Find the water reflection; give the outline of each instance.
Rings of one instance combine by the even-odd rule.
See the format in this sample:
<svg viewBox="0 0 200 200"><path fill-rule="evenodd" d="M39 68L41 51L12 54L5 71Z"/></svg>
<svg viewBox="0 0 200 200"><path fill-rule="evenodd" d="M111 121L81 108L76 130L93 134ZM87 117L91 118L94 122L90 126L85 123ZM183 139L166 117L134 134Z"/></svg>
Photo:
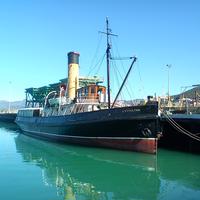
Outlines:
<svg viewBox="0 0 200 200"><path fill-rule="evenodd" d="M34 181L41 182L36 186L39 188L46 186L51 194L45 193L51 200L53 194L57 195L52 199L78 200L114 200L121 199L125 200L136 199L157 199L161 200L168 199L199 199L200 193L200 156L173 151L159 150L157 156L131 152L124 152L104 149L88 148L76 146L62 145L54 143L50 143L22 135L15 124L0 123L1 159L3 165L0 166L3 171L5 166L9 169L7 175L6 172L4 177L12 178L12 174L18 174L23 179L22 183L29 184L30 189L34 186L32 182L27 182L26 172L27 168L35 177ZM37 168L42 173L42 180L33 169ZM33 199L43 199L40 193L36 193ZM16 183L15 192L21 194L18 190L18 183ZM10 186L10 182L4 182ZM19 157L23 159L24 164ZM13 167L10 168L12 162Z"/></svg>
<svg viewBox="0 0 200 200"><path fill-rule="evenodd" d="M9 131L19 131L20 130L16 123L12 123L0 122L0 128L3 129L7 130L7 131L11 130Z"/></svg>
<svg viewBox="0 0 200 200"><path fill-rule="evenodd" d="M34 139L20 134L15 139L17 151L22 155L24 162L29 162L39 166L42 170L43 183L48 186L56 187L57 195L63 199L68 200L73 200L86 199L90 200L133 199L157 199L157 195L159 192L160 182L156 168L156 155L151 155L128 152L124 152L109 150L91 148L87 148L50 143Z"/></svg>
<svg viewBox="0 0 200 200"><path fill-rule="evenodd" d="M196 190L200 190L200 167L199 169L200 163L200 157L199 155L195 155L179 152L162 150L158 156L158 169L160 178L166 179L168 180L175 181L181 184L192 188Z"/></svg>

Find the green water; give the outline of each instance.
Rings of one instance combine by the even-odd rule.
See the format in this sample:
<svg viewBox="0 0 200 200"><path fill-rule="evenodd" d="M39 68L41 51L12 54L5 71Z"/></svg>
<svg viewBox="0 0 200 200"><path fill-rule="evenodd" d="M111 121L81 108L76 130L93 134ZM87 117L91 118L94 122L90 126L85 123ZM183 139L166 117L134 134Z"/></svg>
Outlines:
<svg viewBox="0 0 200 200"><path fill-rule="evenodd" d="M175 199L190 200L200 200L200 155L195 155L172 151L158 150L158 156L139 153L110 150L57 144L43 141L22 135L15 125L9 125L0 123L0 199L4 200L98 200L152 200L156 199L163 200Z"/></svg>

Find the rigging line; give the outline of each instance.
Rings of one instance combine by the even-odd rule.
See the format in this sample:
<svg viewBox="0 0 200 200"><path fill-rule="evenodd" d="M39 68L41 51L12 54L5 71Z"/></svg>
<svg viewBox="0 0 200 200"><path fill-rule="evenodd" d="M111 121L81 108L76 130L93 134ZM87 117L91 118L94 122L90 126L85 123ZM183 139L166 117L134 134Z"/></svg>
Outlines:
<svg viewBox="0 0 200 200"><path fill-rule="evenodd" d="M116 69L115 71L116 76L117 88L116 86L117 90L118 90L120 86L120 84L118 76ZM121 96L117 99L123 100L124 98L123 94L122 93L118 96ZM116 95L116 94L115 93L115 95Z"/></svg>
<svg viewBox="0 0 200 200"><path fill-rule="evenodd" d="M130 83L130 79L127 79L127 81L124 86L125 86L126 89L128 93L130 99L134 97L130 94L134 94L132 87L128 88L127 85L132 85ZM113 39L114 43L116 47L117 55L119 58L121 58L118 47L117 43L116 42L114 37ZM123 58L121 59L116 59L120 61L122 68L125 74L127 73L125 68L124 65L123 59L124 60ZM127 57L124 59L132 59L132 57ZM121 74L119 73L121 77L122 81L123 80Z"/></svg>
<svg viewBox="0 0 200 200"><path fill-rule="evenodd" d="M169 123L177 130L179 130L177 131L188 136L189 137L190 137L195 140L200 141L200 138L198 137L192 136L194 135L189 134L181 129L178 125L177 127L176 124L172 124L174 123L169 120Z"/></svg>
<svg viewBox="0 0 200 200"><path fill-rule="evenodd" d="M140 71L140 62L137 62L137 66L139 67L137 67L140 81L142 87L141 87L143 91L144 94L144 90L145 91L143 82Z"/></svg>
<svg viewBox="0 0 200 200"><path fill-rule="evenodd" d="M131 92L133 95L134 93L132 89L132 87L128 88L127 85L131 85L129 81L131 79L127 79L127 81L124 86L126 89L130 99L132 98ZM114 45L116 46L117 53L116 51L118 57L121 58L120 53L119 55L119 50L117 44L115 40L115 38L112 38L114 39L110 42L114 41ZM125 68L124 66L123 57L122 59L116 59L118 60L120 61L123 71L125 74L127 73ZM118 68L116 66L116 70L117 69L121 79L123 81L122 75L121 74ZM125 59L129 58L130 59L133 57L128 57ZM113 52L113 49L110 50ZM117 60L115 59L113 59L113 60Z"/></svg>
<svg viewBox="0 0 200 200"><path fill-rule="evenodd" d="M115 68L118 72L119 76L120 76L121 80L123 80L122 76L116 64L115 64ZM114 60L111 62L115 63L117 63L115 62L114 61ZM124 73L125 73L125 72L124 71Z"/></svg>
<svg viewBox="0 0 200 200"><path fill-rule="evenodd" d="M133 73L133 71L131 71L128 79L127 80L126 84L125 82L125 87L126 87L129 93L130 99L131 97L131 92L134 96L134 92L132 87L127 87L127 85L131 85L130 86L132 85L130 82L131 73Z"/></svg>
<svg viewBox="0 0 200 200"><path fill-rule="evenodd" d="M88 74L88 77L91 73L92 72L97 68L97 67L101 61L102 57L100 58L99 59L96 63L94 67L91 67L91 69Z"/></svg>
<svg viewBox="0 0 200 200"><path fill-rule="evenodd" d="M163 112L162 111L163 114L171 125L177 130L182 133L196 140L200 141L200 137L188 131L182 127L170 117L168 116L170 115L168 115Z"/></svg>
<svg viewBox="0 0 200 200"><path fill-rule="evenodd" d="M115 40L115 38L113 38L114 44L116 47L116 51L118 52L116 52L118 57L121 58L117 44ZM122 60L124 59L118 59L120 62L122 66L122 68L124 72L125 74L126 72L126 71Z"/></svg>
<svg viewBox="0 0 200 200"><path fill-rule="evenodd" d="M124 86L128 94L130 99L132 98L129 88L127 86L128 82L127 80L127 83L124 84ZM123 79L119 70L118 67L117 67L115 62L112 63L115 63L115 67L114 68L117 73L118 71L119 76L120 74L121 81L123 81ZM124 90L120 93L120 97L122 98L126 95L124 95ZM120 86L121 85L118 80L118 85ZM118 77L118 75L116 76L119 81ZM125 101L125 98L124 99Z"/></svg>
<svg viewBox="0 0 200 200"><path fill-rule="evenodd" d="M99 63L100 63L98 68L96 72L97 75L100 70L100 66L101 67L103 62L106 55L106 52L105 52L102 58Z"/></svg>
<svg viewBox="0 0 200 200"><path fill-rule="evenodd" d="M118 70L116 63L117 62L110 62L112 63L111 67L113 68L110 68L114 71L115 75L116 80L115 78L113 82L113 83L116 82L117 84L118 89L117 87L118 90L119 88L121 84L119 80L119 76L118 73L120 73L116 70ZM120 95L121 100L123 100L124 96L125 95L121 94ZM123 81L122 77L121 76L121 81Z"/></svg>
<svg viewBox="0 0 200 200"><path fill-rule="evenodd" d="M123 91L119 94L119 98L117 99L125 100L125 96ZM118 90L119 90L121 83L120 85L119 80L118 78L118 83L119 87ZM125 84L124 86L126 87Z"/></svg>
<svg viewBox="0 0 200 200"><path fill-rule="evenodd" d="M117 66L115 62L112 62L112 68L116 76L116 80L119 88L120 85L119 76L118 74L119 72L117 70ZM121 79L123 78L121 77L120 77ZM117 72L118 72L118 73L117 74Z"/></svg>
<svg viewBox="0 0 200 200"><path fill-rule="evenodd" d="M130 98L132 98L132 94L131 96L132 93L134 97L134 94L133 87L127 87L127 85L131 85L129 86L133 85L130 83L130 77L129 79L128 77L127 81L127 83L125 83L125 87L127 88ZM130 76L129 77L132 75L131 74L132 73L133 73L131 70L130 74Z"/></svg>
<svg viewBox="0 0 200 200"><path fill-rule="evenodd" d="M128 93L130 99L133 99L133 97L130 92L127 85L126 84L124 85ZM128 84L128 83L127 82L127 84Z"/></svg>
<svg viewBox="0 0 200 200"><path fill-rule="evenodd" d="M116 69L116 63L115 62L111 62L111 69L114 73L114 74L113 78L114 76L113 81L112 83L115 84L116 82L117 86L115 87L119 87L120 86L119 79ZM114 88L114 85L113 86Z"/></svg>
<svg viewBox="0 0 200 200"><path fill-rule="evenodd" d="M113 95L114 97L113 93L114 94L116 89L117 87L116 79L112 78L115 77L116 77L116 74L114 70L114 73L112 67L111 69L111 64L110 66L110 71L113 76L110 77L110 81L111 85L110 83L111 91L111 99L113 99ZM112 102L112 100L110 101Z"/></svg>
<svg viewBox="0 0 200 200"><path fill-rule="evenodd" d="M200 141L200 138L198 137L192 136L194 135L189 134L181 129L181 128L174 123L173 124L173 120L172 122L169 118L167 119L168 121L172 126L173 127L179 132L188 136L189 137L190 137L195 140Z"/></svg>
<svg viewBox="0 0 200 200"><path fill-rule="evenodd" d="M126 85L130 85L128 82L128 79L127 82L127 83L124 84L124 86L129 97L131 100L133 98L134 94L135 93L131 92L130 91L131 86L130 88ZM123 94L124 94L123 90L122 93ZM131 94L132 94L132 95L131 96Z"/></svg>
<svg viewBox="0 0 200 200"><path fill-rule="evenodd" d="M128 85L130 85L127 79L127 83L125 83L124 87L125 87L130 98L132 98L130 90L127 86ZM121 80L122 82L123 80L122 76L118 68L116 66L116 70L120 76ZM133 91L132 93L134 94ZM131 88L131 87L130 86L130 88Z"/></svg>
<svg viewBox="0 0 200 200"><path fill-rule="evenodd" d="M114 43L116 47L117 55L119 58L121 57L119 51L118 46L115 40L115 38L113 38ZM132 98L131 94L130 96L131 93L134 94L132 87L131 86L128 90L127 87L128 86L125 86L129 94L129 97ZM123 70L125 74L127 73L125 68L124 65L123 59L117 59L120 60L121 65ZM130 83L130 79L128 79L126 84L128 85L132 85ZM130 59L133 57L126 57ZM122 80L123 80L121 74L120 75Z"/></svg>
<svg viewBox="0 0 200 200"><path fill-rule="evenodd" d="M101 33L100 36L96 50L93 58L91 64L90 69L88 75L89 76L93 70L97 67L99 62L101 61L99 60L93 68L93 64L99 50L100 46L103 36ZM106 25L104 25L104 29L103 30L107 29L106 28ZM105 56L104 54L103 58L103 60ZM99 72L99 67L98 70ZM100 34L100 31L99 32ZM102 61L101 62L102 64Z"/></svg>
<svg viewBox="0 0 200 200"><path fill-rule="evenodd" d="M124 86L130 98L131 98L131 96L129 88L127 86L128 82L127 80L127 84L126 82ZM122 76L117 66L115 67L116 71L116 73L117 71L121 79L122 82L123 80ZM123 90L120 96L124 96L123 93L124 93ZM119 81L119 78L118 81L119 87L121 85ZM117 75L117 77L118 77L118 76Z"/></svg>
<svg viewBox="0 0 200 200"><path fill-rule="evenodd" d="M173 117L172 119L169 115L165 114L166 116L166 118L167 116L169 120L170 120L175 124L181 128L179 129L181 129L189 134L194 135L192 136L200 138L200 137L196 135L199 135L199 133L195 133L195 134L190 132L190 131L187 130L182 127L174 120L173 121Z"/></svg>
<svg viewBox="0 0 200 200"><path fill-rule="evenodd" d="M89 70L90 72L94 64L95 60L95 58L96 58L100 48L101 40L102 42L102 37L103 37L101 33L100 36L100 37L98 41L97 47L95 51L95 53L91 62L91 64ZM89 72L88 77L90 74Z"/></svg>
<svg viewBox="0 0 200 200"><path fill-rule="evenodd" d="M93 71L97 68L96 73L98 73L102 64L104 59L106 55L106 53L104 53L103 57L100 59L99 59L97 63L94 67L95 68L92 68L90 72L89 71L88 76L90 75L92 71ZM98 68L96 67L98 66Z"/></svg>
<svg viewBox="0 0 200 200"><path fill-rule="evenodd" d="M127 81L124 85L125 88L128 94L130 99L132 98L131 92L132 94L135 94L131 91L132 92L129 91L133 88L130 87L129 89L127 85L130 85L128 81L127 79ZM122 79L122 81L123 81L123 80ZM122 90L122 92L123 92L123 91Z"/></svg>

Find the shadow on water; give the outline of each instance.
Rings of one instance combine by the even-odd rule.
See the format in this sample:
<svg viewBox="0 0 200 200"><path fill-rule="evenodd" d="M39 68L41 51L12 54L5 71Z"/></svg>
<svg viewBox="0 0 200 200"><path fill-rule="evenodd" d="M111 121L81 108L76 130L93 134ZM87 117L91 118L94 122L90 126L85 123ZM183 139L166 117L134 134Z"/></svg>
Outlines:
<svg viewBox="0 0 200 200"><path fill-rule="evenodd" d="M133 198L152 199L156 199L159 189L159 179L156 172L156 156L154 155L142 154L130 152L125 152L92 148L78 147L51 143L39 140L20 134L15 139L16 147L17 151L22 155L24 162L29 162L34 164L40 166L43 172L43 184L50 185L56 187L58 194L64 197L65 200L70 199L128 199Z"/></svg>

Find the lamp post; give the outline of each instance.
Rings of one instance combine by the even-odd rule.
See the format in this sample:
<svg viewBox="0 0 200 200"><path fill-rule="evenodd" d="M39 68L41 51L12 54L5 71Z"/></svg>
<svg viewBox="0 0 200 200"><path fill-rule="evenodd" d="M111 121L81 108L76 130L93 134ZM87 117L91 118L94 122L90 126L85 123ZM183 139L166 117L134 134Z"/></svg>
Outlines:
<svg viewBox="0 0 200 200"><path fill-rule="evenodd" d="M11 83L13 82L9 81L9 95L8 99L9 97L8 102L8 113L12 112L11 111L11 104L10 106L11 102Z"/></svg>
<svg viewBox="0 0 200 200"><path fill-rule="evenodd" d="M170 106L170 79L169 74L170 76L169 71L170 73L171 64L168 64L166 65L168 69L168 106Z"/></svg>

